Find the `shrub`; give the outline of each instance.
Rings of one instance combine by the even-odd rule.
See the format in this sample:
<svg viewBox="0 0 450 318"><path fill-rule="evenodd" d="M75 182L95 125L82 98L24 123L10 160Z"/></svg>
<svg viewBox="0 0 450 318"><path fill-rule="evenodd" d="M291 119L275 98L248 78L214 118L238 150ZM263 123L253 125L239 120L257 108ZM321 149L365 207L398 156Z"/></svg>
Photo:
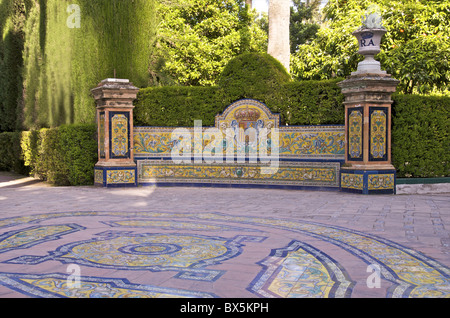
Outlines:
<svg viewBox="0 0 450 318"><path fill-rule="evenodd" d="M215 115L222 111L224 103L219 95L219 89L216 87L197 87L170 86L166 87L150 88L141 89L138 95L137 101L135 102L134 121L134 126L151 126L182 127L193 126L194 120L202 120L204 126L213 126Z"/></svg>
<svg viewBox="0 0 450 318"><path fill-rule="evenodd" d="M234 58L227 64L219 78L218 85L225 91L226 95L231 97L234 100L245 98L260 98L263 96L277 95L277 91L281 89L284 84L290 81L290 76L280 62L268 54L260 53L244 53Z"/></svg>
<svg viewBox="0 0 450 318"><path fill-rule="evenodd" d="M0 134L0 170L14 171L18 173L27 173L56 185L89 185L93 184L93 176L94 166L97 161L97 151L96 126L92 124L80 124L78 125L64 125L57 128L46 129L42 129L38 131L7 133Z"/></svg>
<svg viewBox="0 0 450 318"><path fill-rule="evenodd" d="M20 174L24 174L28 173L28 168L24 164L24 158L22 154L21 147L21 132L6 132L0 134L0 171L12 171Z"/></svg>
<svg viewBox="0 0 450 318"><path fill-rule="evenodd" d="M393 163L398 172L398 177L441 177L450 176L450 123L449 119L450 111L450 97L425 96L417 95L405 95L399 94L394 96L393 112L392 117L393 126L392 131L392 155Z"/></svg>
<svg viewBox="0 0 450 318"><path fill-rule="evenodd" d="M93 184L93 171L98 158L97 145L97 140L96 136L97 130L95 125L87 124L82 124L78 125L64 125L58 128L57 146L61 155L63 161L64 167L61 169L59 182L69 185L86 185Z"/></svg>
<svg viewBox="0 0 450 318"><path fill-rule="evenodd" d="M285 83L276 90L263 92L256 94L242 95L238 98L228 93L221 87L184 87L176 86L141 89L135 102L134 117L135 126L186 127L192 127L195 120L202 120L203 126L214 126L215 116L220 113L230 104L237 100L244 98L254 98L266 104L272 112L280 114L283 125L309 125L344 124L344 114L343 97L336 83L340 80L329 80L325 81L306 81Z"/></svg>
<svg viewBox="0 0 450 318"><path fill-rule="evenodd" d="M282 124L293 125L314 125L337 124L345 124L343 97L340 88L336 85L341 79L318 81L306 81L292 82L284 84L277 95L273 95L274 99L266 99L266 103L272 107L270 107L273 112L280 113Z"/></svg>

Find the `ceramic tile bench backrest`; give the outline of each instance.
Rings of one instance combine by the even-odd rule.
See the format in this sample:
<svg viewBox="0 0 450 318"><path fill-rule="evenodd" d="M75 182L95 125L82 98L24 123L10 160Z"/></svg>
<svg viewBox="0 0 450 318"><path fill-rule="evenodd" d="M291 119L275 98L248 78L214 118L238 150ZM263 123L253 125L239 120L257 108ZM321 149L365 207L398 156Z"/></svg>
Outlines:
<svg viewBox="0 0 450 318"><path fill-rule="evenodd" d="M155 127L134 127L134 155L138 168L138 184L226 185L233 186L316 187L334 188L339 189L340 165L345 159L345 129L343 125L327 126L280 126L280 118L278 114L274 114L262 103L256 100L246 99L235 102L227 107L223 113L216 116L215 127L202 127L196 122L193 127L179 128ZM261 167L273 166L276 159L276 168L269 173L262 173ZM244 151L247 156L245 160L241 160L240 151ZM215 160L208 160L207 154L212 154ZM175 160L174 153L185 160ZM278 147L278 155L273 151ZM185 142L182 148L180 142Z"/></svg>

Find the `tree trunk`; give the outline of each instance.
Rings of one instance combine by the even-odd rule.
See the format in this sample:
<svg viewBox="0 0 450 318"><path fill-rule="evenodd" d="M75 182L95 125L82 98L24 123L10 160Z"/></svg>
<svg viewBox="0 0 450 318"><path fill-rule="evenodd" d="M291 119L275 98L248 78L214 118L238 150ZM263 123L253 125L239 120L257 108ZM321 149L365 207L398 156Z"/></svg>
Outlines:
<svg viewBox="0 0 450 318"><path fill-rule="evenodd" d="M269 17L269 30L268 53L280 61L289 73L290 69L290 45L289 34L290 12L290 0L269 0L269 9L268 13Z"/></svg>
<svg viewBox="0 0 450 318"><path fill-rule="evenodd" d="M252 9L252 0L245 0L245 3L248 5L249 9Z"/></svg>

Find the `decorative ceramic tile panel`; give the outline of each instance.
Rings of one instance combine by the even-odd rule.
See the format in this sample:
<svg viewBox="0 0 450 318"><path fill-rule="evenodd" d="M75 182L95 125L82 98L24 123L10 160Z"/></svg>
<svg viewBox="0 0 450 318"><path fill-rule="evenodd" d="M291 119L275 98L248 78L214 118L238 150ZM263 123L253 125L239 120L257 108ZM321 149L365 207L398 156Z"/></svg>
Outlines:
<svg viewBox="0 0 450 318"><path fill-rule="evenodd" d="M99 144L100 158L105 158L106 154L105 149L105 123L105 112L100 112L99 121Z"/></svg>
<svg viewBox="0 0 450 318"><path fill-rule="evenodd" d="M357 108L349 110L348 121L348 160L362 160L363 156L363 108Z"/></svg>
<svg viewBox="0 0 450 318"><path fill-rule="evenodd" d="M344 160L345 148L345 128L339 125L331 126L293 126L279 127L279 115L271 113L267 106L255 100L245 99L232 104L226 108L223 114L216 116L216 123L215 127L219 133L223 144L217 149L222 149L224 158L227 153L227 139L233 142L232 154L236 155L239 149L243 149L247 153L253 150L258 153L261 149L267 149L269 156L273 145L279 147L279 159L308 160L312 159L335 160ZM171 158L173 149L180 141L176 138L172 138L172 134L176 128L152 127L134 127L134 153L136 158ZM190 135L192 152L202 153L213 139L210 127L203 127L201 131L202 135L202 144L194 136L194 127L184 128ZM279 137L278 145L272 135L272 128L278 128ZM213 144L209 146L216 149L217 144Z"/></svg>
<svg viewBox="0 0 450 318"><path fill-rule="evenodd" d="M342 160L345 152L345 135L343 126L305 126L303 127L286 127L280 128L280 135L279 148L280 158L287 159L337 159Z"/></svg>
<svg viewBox="0 0 450 318"><path fill-rule="evenodd" d="M364 184L363 179L363 175L361 174L345 173L341 172L341 187L343 188L352 189L363 190L363 186Z"/></svg>
<svg viewBox="0 0 450 318"><path fill-rule="evenodd" d="M99 169L95 169L94 172L94 183L97 184L102 184L104 183L103 174L104 176L104 171Z"/></svg>
<svg viewBox="0 0 450 318"><path fill-rule="evenodd" d="M129 154L129 125L128 114L120 113L110 112L110 136L111 158L127 158Z"/></svg>
<svg viewBox="0 0 450 318"><path fill-rule="evenodd" d="M278 168L273 170L274 174L266 174L262 173L264 165L247 163L243 164L236 163L232 164L205 164L201 165L191 164L175 164L167 160L138 160L139 183L156 183L160 182L177 183L222 183L245 184L309 186L316 186L339 187L339 174L340 164L332 162L321 163L311 162L306 163L300 162L282 162Z"/></svg>
<svg viewBox="0 0 450 318"><path fill-rule="evenodd" d="M387 113L387 108L378 109L380 108L371 107L369 111L370 113L370 137L369 139L370 143L369 147L370 153L370 160L377 160L382 161L387 160L387 141L388 137L387 134L388 130Z"/></svg>
<svg viewBox="0 0 450 318"><path fill-rule="evenodd" d="M229 128L240 127L244 129L251 127L256 128L261 128L265 127L269 129L279 127L280 118L278 114L273 114L266 105L256 100L248 99L244 99L236 102L227 107L221 115L217 115L215 121L216 127L222 130Z"/></svg>
<svg viewBox="0 0 450 318"><path fill-rule="evenodd" d="M107 181L106 179L107 184L132 184L136 183L136 179L135 170L133 169L125 170L127 169L119 170L107 170L106 175Z"/></svg>
<svg viewBox="0 0 450 318"><path fill-rule="evenodd" d="M368 179L368 189L371 190L377 190L394 189L395 185L395 176L392 172L392 174L369 174Z"/></svg>

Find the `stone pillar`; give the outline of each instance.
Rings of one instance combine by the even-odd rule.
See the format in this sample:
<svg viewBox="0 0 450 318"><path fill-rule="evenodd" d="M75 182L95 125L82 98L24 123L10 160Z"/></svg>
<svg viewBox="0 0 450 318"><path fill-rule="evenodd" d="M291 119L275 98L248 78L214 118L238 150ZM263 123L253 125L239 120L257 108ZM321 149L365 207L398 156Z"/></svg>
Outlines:
<svg viewBox="0 0 450 318"><path fill-rule="evenodd" d="M133 145L133 101L136 99L139 89L135 87L126 79L105 79L95 88L91 90L97 104L98 146L98 154L99 160L95 166L95 185L109 187L137 186L137 168L134 160Z"/></svg>
<svg viewBox="0 0 450 318"><path fill-rule="evenodd" d="M373 56L379 52L379 43L385 31L379 29L373 30L369 29L359 30L353 33L358 39L360 47L359 53L366 55L366 59L359 64L358 71L354 72L350 77L338 84L341 88L345 98L345 117L346 151L345 163L341 170L341 191L368 194L395 194L396 171L391 162L391 109L392 101L391 96L395 91L399 81L379 69L379 63L374 63Z"/></svg>

